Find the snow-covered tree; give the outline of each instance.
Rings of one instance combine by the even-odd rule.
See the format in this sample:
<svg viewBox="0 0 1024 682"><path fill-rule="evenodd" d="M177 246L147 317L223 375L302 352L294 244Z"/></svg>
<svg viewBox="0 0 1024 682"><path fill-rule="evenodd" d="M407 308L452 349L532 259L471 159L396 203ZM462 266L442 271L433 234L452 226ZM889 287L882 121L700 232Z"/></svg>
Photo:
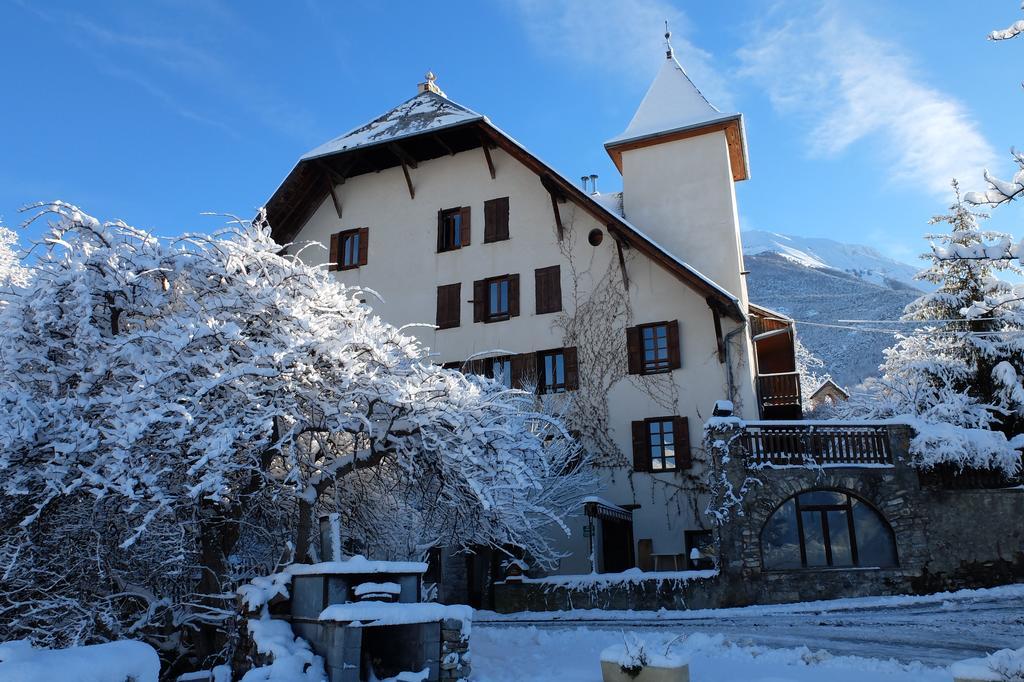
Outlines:
<svg viewBox="0 0 1024 682"><path fill-rule="evenodd" d="M6 286L21 286L28 282L29 270L21 265L16 246L18 241L17 236L14 232L0 224L0 293Z"/></svg>
<svg viewBox="0 0 1024 682"><path fill-rule="evenodd" d="M1014 448L1024 420L1024 299L1016 288L996 276L1003 271L1021 273L1009 258L972 259L944 257L948 254L1007 238L1002 234L981 230L977 221L988 216L971 211L965 204L954 181L956 200L947 214L934 217L930 222L948 224L951 232L931 234L932 251L922 257L932 261L917 277L938 286L936 291L924 294L906 307L902 320L920 324L886 351L880 378L865 383L866 392L859 393L840 409L849 416L906 417L919 430L910 447L919 464L925 467L948 461L962 467L998 467L1011 474L1020 468L1020 453Z"/></svg>
<svg viewBox="0 0 1024 682"><path fill-rule="evenodd" d="M1012 148L1010 151L1012 162L1017 166L1017 170L1010 180L1002 180L985 169L984 178L988 186L986 190L966 193L964 198L967 203L996 207L1024 197L1024 153ZM1006 28L990 32L989 39L995 41L1009 40L1024 33L1024 20L1019 20ZM989 245L991 254L997 252L998 247L1004 247L999 257L1008 256L1019 259L1024 253L1021 243L1015 246L1008 242L996 245ZM970 257L985 257L987 253L976 251ZM1024 2L1020 7L1024 11Z"/></svg>
<svg viewBox="0 0 1024 682"><path fill-rule="evenodd" d="M353 520L352 537L409 555L435 545L512 547L542 567L558 559L551 539L592 488L586 460L560 420L538 409L533 395L431 365L418 341L379 319L360 299L365 293L341 286L324 271L281 253L262 218L251 225L239 221L218 234L162 239L122 223L102 223L65 203L41 205L38 216L54 216L32 279L0 313L0 625L8 637L30 637L61 645L122 637L144 637L171 659L181 654L203 664L225 657L237 628L233 594L239 582L311 553L318 509L337 509Z"/></svg>
<svg viewBox="0 0 1024 682"><path fill-rule="evenodd" d="M794 338L794 349L796 369L799 373L800 386L802 401L802 407L805 412L810 410L809 398L825 381L832 377L827 373L819 374L824 368L824 361L815 355L800 341L799 337Z"/></svg>

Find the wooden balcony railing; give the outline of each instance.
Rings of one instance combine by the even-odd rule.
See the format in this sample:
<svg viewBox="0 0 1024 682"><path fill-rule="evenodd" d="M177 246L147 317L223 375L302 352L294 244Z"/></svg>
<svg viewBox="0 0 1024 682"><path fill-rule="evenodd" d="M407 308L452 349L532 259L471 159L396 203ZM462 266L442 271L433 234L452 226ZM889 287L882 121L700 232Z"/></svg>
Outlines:
<svg viewBox="0 0 1024 682"><path fill-rule="evenodd" d="M799 372L786 372L774 374L761 374L757 376L758 386L758 392L762 407L797 406L801 405L800 378Z"/></svg>
<svg viewBox="0 0 1024 682"><path fill-rule="evenodd" d="M887 425L866 424L772 424L763 422L759 424L747 424L742 435L743 443L753 464L791 465L891 465L893 461Z"/></svg>

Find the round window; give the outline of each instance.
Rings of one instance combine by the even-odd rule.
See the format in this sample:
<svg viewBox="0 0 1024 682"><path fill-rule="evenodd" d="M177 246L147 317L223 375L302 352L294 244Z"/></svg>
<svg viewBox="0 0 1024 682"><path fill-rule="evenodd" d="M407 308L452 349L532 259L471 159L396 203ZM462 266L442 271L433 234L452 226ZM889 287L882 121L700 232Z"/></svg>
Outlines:
<svg viewBox="0 0 1024 682"><path fill-rule="evenodd" d="M588 240L591 245L596 247L602 243L603 239L603 233L599 228L595 228L590 231L588 236Z"/></svg>

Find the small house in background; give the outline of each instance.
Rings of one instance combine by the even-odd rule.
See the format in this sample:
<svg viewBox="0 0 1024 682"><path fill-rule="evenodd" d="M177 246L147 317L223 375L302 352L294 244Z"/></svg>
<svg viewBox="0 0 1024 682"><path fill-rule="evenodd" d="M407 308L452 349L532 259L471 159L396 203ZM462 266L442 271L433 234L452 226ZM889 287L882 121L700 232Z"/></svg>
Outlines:
<svg viewBox="0 0 1024 682"><path fill-rule="evenodd" d="M827 378L821 384L813 393L808 400L808 404L812 412L824 407L830 407L840 402L845 402L850 398L849 393L837 384L831 378Z"/></svg>

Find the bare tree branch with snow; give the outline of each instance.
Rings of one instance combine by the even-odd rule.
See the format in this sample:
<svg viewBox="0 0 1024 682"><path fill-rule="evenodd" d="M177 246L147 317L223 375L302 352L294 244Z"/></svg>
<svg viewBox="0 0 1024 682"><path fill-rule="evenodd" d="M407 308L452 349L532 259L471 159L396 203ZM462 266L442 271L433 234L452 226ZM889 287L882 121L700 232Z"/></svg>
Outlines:
<svg viewBox="0 0 1024 682"><path fill-rule="evenodd" d="M512 547L538 565L549 566L559 558L552 542L594 482L585 456L558 418L538 409L535 396L430 364L417 340L382 322L357 296L326 273L281 253L262 217L252 225L236 221L221 233L161 239L120 222L104 223L60 202L38 206L34 219L53 218L32 278L0 312L0 601L0 621L7 634L65 645L131 636L154 642L170 661L185 655L193 665L223 661L238 630L233 593L239 582L312 552L317 509L342 507L352 522L350 534L390 555L414 554L434 545Z"/></svg>

